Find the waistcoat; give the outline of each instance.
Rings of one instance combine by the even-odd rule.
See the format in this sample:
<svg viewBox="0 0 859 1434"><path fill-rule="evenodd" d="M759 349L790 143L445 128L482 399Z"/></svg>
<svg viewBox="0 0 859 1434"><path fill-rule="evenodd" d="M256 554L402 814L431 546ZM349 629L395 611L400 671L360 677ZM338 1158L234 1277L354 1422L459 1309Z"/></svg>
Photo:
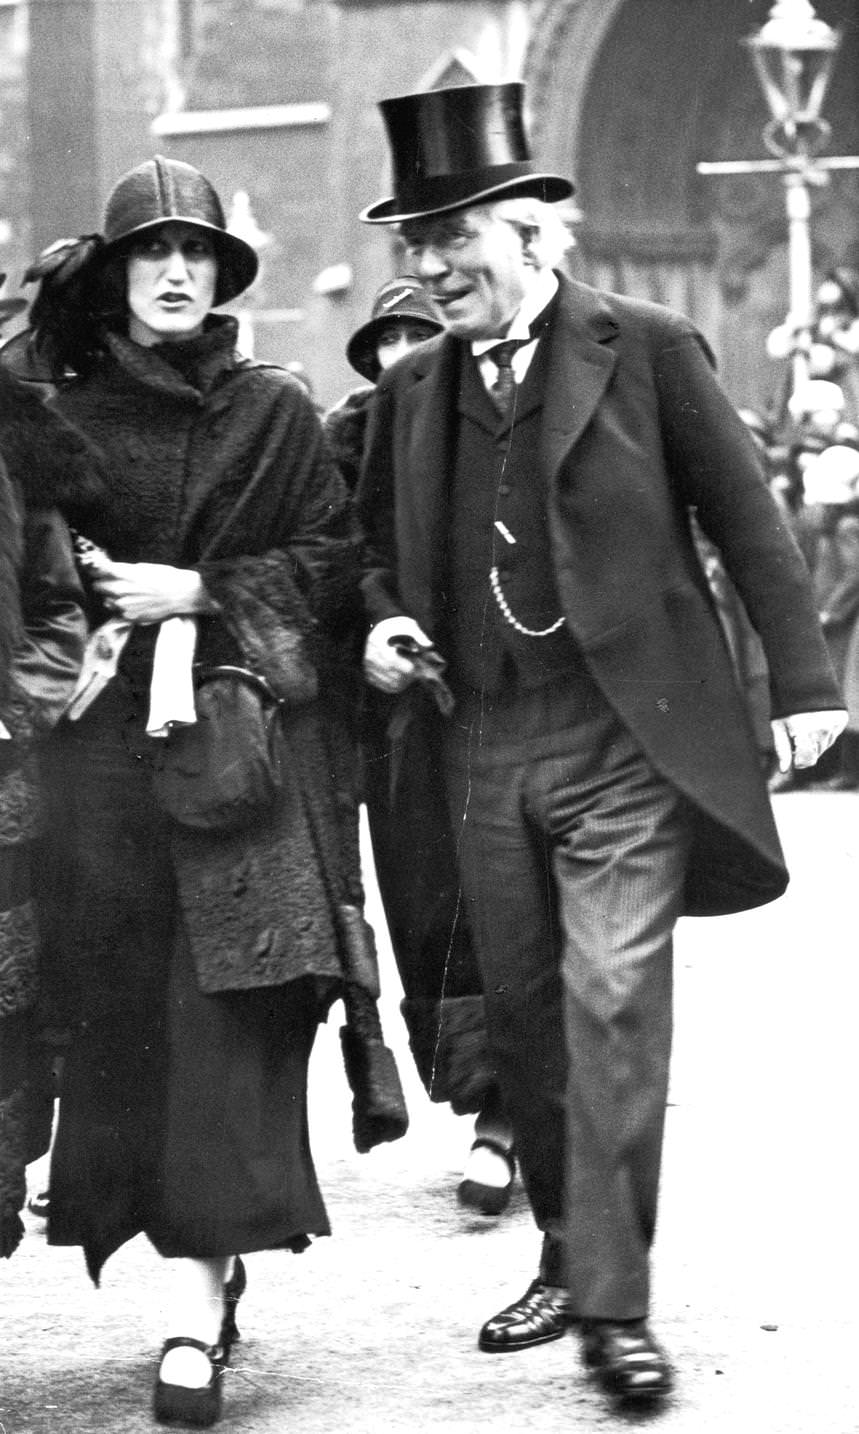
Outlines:
<svg viewBox="0 0 859 1434"><path fill-rule="evenodd" d="M453 685L493 693L515 685L530 689L555 678L573 663L578 649L565 625L549 637L522 636L504 617L490 585L490 571L495 564L504 598L519 623L536 631L551 626L562 612L555 584L547 521L547 479L539 460L542 406L547 344L541 341L517 393L513 419L500 417L487 393L474 358L464 349L459 388L456 456L451 491L447 621Z"/></svg>

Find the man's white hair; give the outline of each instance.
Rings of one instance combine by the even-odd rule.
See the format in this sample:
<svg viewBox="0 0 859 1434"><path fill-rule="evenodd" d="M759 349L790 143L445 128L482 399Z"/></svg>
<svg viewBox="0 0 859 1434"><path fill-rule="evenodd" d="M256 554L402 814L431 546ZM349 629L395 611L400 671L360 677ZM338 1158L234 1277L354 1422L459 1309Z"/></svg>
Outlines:
<svg viewBox="0 0 859 1434"><path fill-rule="evenodd" d="M512 225L527 240L538 269L557 268L562 264L566 252L575 245L575 239L570 229L555 206L535 198L527 197L512 197L489 206L497 217Z"/></svg>

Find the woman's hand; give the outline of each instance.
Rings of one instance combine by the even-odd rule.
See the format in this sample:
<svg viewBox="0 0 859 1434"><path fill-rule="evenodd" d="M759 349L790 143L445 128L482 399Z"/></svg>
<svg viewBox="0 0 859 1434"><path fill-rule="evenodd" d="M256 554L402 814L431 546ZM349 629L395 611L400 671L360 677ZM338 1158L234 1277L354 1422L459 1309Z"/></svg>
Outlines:
<svg viewBox="0 0 859 1434"><path fill-rule="evenodd" d="M172 616L214 612L218 607L207 593L199 573L192 569L178 568L167 564L117 562L102 558L87 565L94 591L100 596L108 610L129 621L141 624L154 624Z"/></svg>

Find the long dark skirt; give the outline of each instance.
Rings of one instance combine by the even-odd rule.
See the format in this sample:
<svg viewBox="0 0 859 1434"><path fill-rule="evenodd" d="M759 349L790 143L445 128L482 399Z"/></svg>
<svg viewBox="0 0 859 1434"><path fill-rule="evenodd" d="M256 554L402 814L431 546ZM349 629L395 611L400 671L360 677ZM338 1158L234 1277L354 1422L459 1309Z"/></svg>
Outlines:
<svg viewBox="0 0 859 1434"><path fill-rule="evenodd" d="M307 1067L320 1012L315 983L307 977L276 988L204 996L197 986L189 944L176 901L167 824L152 798L148 769L135 734L116 719L122 713L118 696L101 698L91 722L62 725L53 744L48 778L52 815L43 889L51 1009L67 1014L73 1033L62 1082L59 1122L51 1166L50 1243L82 1245L94 1280L108 1256L127 1240L143 1231L162 1255L202 1257L278 1247L303 1249L309 1235L330 1233L309 1147L306 1102Z"/></svg>

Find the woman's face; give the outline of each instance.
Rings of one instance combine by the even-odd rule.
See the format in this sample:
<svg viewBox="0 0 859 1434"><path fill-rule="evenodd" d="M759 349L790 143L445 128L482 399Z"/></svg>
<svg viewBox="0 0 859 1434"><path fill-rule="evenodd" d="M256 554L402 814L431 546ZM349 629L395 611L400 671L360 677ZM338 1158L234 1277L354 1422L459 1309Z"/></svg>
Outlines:
<svg viewBox="0 0 859 1434"><path fill-rule="evenodd" d="M131 250L127 267L129 318L129 338L143 346L185 339L198 335L213 304L217 279L217 263L212 242L204 230L178 221L168 221L142 235Z"/></svg>
<svg viewBox="0 0 859 1434"><path fill-rule="evenodd" d="M432 337L438 329L433 325L410 319L400 319L389 322L381 331L376 348L378 361L381 369L386 371L396 361L421 343Z"/></svg>

